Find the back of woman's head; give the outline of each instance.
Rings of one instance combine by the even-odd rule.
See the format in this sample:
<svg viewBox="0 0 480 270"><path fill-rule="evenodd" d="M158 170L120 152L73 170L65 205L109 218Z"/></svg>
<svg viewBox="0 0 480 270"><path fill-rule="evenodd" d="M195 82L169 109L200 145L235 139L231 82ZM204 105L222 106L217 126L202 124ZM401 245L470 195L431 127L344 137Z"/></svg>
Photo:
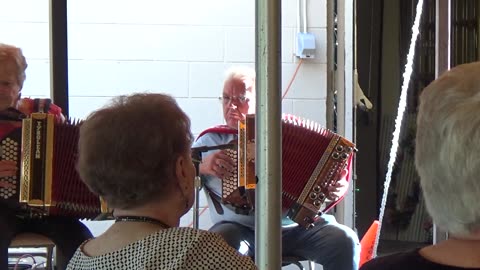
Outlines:
<svg viewBox="0 0 480 270"><path fill-rule="evenodd" d="M121 96L113 100L111 104L91 114L82 125L80 130L78 170L82 179L90 188L94 192L104 198L110 207L127 209L133 207L139 206L154 199L160 198L168 193L175 180L175 163L178 157L184 155L189 155L192 141L189 118L179 107L173 98L167 95L159 94L136 94L129 96Z"/></svg>
<svg viewBox="0 0 480 270"><path fill-rule="evenodd" d="M11 45L0 43L0 63L1 73L5 72L14 73L15 77L20 88L21 89L26 78L26 73L25 73L27 66L26 60L20 48Z"/></svg>
<svg viewBox="0 0 480 270"><path fill-rule="evenodd" d="M417 129L415 161L420 178L428 211L437 225L453 234L460 235L467 235L480 229L480 206L477 201L480 193L480 62L456 67L446 73L423 90L420 99L419 113L417 119Z"/></svg>

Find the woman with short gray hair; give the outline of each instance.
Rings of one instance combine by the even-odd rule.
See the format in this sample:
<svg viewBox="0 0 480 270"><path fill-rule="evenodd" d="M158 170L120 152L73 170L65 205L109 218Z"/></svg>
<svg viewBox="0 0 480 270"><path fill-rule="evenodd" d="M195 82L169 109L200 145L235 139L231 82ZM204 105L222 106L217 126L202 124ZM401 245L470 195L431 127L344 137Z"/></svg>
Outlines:
<svg viewBox="0 0 480 270"><path fill-rule="evenodd" d="M102 269L257 269L250 258L242 256L226 244L222 238L215 234L190 228L178 228L181 218L193 206L195 169L191 157L191 146L193 138L190 129L190 120L171 97L163 94L136 94L117 98L109 105L91 114L82 125L80 131L78 168L81 178L93 192L101 196L112 210L116 221L107 231L98 237L85 242L78 249L67 268L73 270Z"/></svg>
<svg viewBox="0 0 480 270"><path fill-rule="evenodd" d="M365 264L361 269L365 270L382 269L470 269L480 269L480 189L480 62L458 66L448 71L422 91L420 98L420 103L417 121L417 130L415 156L415 163L420 177L421 185L427 208L434 222L441 229L449 233L449 239L415 251L378 258Z"/></svg>

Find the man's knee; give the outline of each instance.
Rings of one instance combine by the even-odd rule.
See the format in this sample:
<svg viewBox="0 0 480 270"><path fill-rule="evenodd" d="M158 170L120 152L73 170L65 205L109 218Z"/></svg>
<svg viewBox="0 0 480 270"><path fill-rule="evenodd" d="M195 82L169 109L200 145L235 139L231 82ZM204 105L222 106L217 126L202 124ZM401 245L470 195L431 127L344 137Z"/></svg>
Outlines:
<svg viewBox="0 0 480 270"><path fill-rule="evenodd" d="M346 226L341 225L337 227L329 233L329 237L331 237L331 242L334 247L346 252L351 251L354 256L360 251L360 243L357 234L353 230Z"/></svg>
<svg viewBox="0 0 480 270"><path fill-rule="evenodd" d="M208 231L214 232L222 236L227 243L242 254L250 256L254 256L254 231L246 227L236 223L225 222L221 222L212 226Z"/></svg>

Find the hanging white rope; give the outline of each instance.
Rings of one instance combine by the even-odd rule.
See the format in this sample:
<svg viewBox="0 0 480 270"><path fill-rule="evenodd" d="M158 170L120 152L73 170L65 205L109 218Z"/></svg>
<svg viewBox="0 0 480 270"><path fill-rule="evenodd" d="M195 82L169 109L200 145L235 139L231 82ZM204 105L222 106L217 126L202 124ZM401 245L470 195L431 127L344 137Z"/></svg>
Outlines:
<svg viewBox="0 0 480 270"><path fill-rule="evenodd" d="M407 61L403 77L403 81L399 104L397 115L395 122L395 129L393 133L392 146L390 152L386 176L380 210L378 233L376 236L373 252L373 257L376 257L378 244L380 236L381 228L384 215L391 178L393 169L397 154L399 143L399 139L401 128L403 118L407 103L407 99L408 88L412 74L416 43L419 32L420 21L423 9L423 0L419 0L416 9L416 14L414 24L412 28L412 34L411 41L407 57Z"/></svg>

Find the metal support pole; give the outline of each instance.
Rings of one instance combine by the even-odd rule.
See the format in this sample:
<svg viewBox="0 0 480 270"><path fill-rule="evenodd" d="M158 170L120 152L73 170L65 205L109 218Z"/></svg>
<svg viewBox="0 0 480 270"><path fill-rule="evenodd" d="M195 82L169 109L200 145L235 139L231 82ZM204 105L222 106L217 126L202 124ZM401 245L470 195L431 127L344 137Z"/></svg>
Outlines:
<svg viewBox="0 0 480 270"><path fill-rule="evenodd" d="M436 0L436 11L435 34L435 77L437 78L444 72L450 69L450 59L451 45L450 41L451 25L451 0ZM433 244L437 243L448 238L448 234L446 232L442 231L433 223Z"/></svg>
<svg viewBox="0 0 480 270"><path fill-rule="evenodd" d="M337 109L338 113L337 118L337 132L353 142L353 114L354 102L353 98L354 76L354 28L355 24L354 19L354 0L339 0L337 3L338 7L337 14L338 30L337 35L338 39L337 56L338 61L337 64ZM339 222L353 228L355 227L354 212L353 183L350 181L349 190L343 201L338 204L336 216Z"/></svg>
<svg viewBox="0 0 480 270"><path fill-rule="evenodd" d="M255 218L256 226L255 232L256 246L255 254L257 267L262 270L281 268L281 253L282 249L281 234L281 177L282 173L281 162L281 40L281 1L275 0L256 0L256 102L256 172L258 179L256 191L256 214Z"/></svg>
<svg viewBox="0 0 480 270"><path fill-rule="evenodd" d="M49 0L49 6L50 16L49 20L50 36L50 65L51 75L50 79L51 85L51 93L52 101L61 108L64 115L69 116L68 87L68 62L67 21L67 0Z"/></svg>
<svg viewBox="0 0 480 270"><path fill-rule="evenodd" d="M201 183L200 170L200 164L202 160L202 152L198 151L199 152L192 152L192 160L193 160L196 172L196 175L194 179L194 203L192 211L193 213L193 221L192 225L194 229L199 229L199 207Z"/></svg>
<svg viewBox="0 0 480 270"><path fill-rule="evenodd" d="M327 128L328 128L334 131L334 96L336 88L335 79L335 41L336 43L335 34L335 16L334 1L327 1L327 82L326 119Z"/></svg>

